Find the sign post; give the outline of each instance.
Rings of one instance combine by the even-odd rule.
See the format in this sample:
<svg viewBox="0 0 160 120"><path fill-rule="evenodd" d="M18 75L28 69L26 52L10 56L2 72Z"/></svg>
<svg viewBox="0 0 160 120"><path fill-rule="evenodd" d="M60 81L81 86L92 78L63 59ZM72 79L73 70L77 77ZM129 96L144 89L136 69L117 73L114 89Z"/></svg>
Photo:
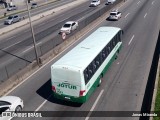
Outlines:
<svg viewBox="0 0 160 120"><path fill-rule="evenodd" d="M62 34L62 39L65 40L66 38L66 33L64 31Z"/></svg>

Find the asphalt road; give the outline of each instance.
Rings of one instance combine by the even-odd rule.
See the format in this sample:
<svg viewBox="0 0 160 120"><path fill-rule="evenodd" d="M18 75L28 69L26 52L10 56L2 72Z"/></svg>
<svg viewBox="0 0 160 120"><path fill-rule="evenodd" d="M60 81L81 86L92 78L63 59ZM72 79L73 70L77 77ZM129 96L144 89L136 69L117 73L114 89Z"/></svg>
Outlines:
<svg viewBox="0 0 160 120"><path fill-rule="evenodd" d="M73 0L60 0L58 1L52 2L48 4L40 6L34 9L30 9L30 10L31 14L31 16L33 16L41 13L55 8L66 4L75 1ZM20 7L22 6L18 7L18 9L13 11L7 12L7 14L16 14L16 12L20 12L21 13L18 13L18 15L21 17L29 18L28 17L27 7L25 6ZM4 25L4 20L8 19L6 18L8 17L1 19L0 20L0 28L2 28L7 26L9 25ZM23 11L26 10L25 12L21 12L20 11ZM30 5L29 3L29 9L30 7Z"/></svg>
<svg viewBox="0 0 160 120"><path fill-rule="evenodd" d="M86 2L72 9L59 14L54 16L51 16L47 18L44 20L40 20L40 22L35 22L33 26L35 35L35 37L37 44L40 44L48 38L45 37L51 36L51 38L54 38L54 36L58 35L59 30L64 23L68 20L75 20L80 21L84 16L93 11L100 8L100 7L105 6L106 1L104 0L100 2L102 3L98 8L94 7L89 8L90 2L91 1L86 1ZM14 55L20 56L23 54L27 54L33 47L33 43L32 38L31 31L28 24L28 26L15 30L11 33L3 35L0 38L0 49L2 49ZM2 63L1 66L7 65L8 63L14 59L15 58L11 55L7 54L4 52L0 52L0 62ZM26 59L29 61L32 61L31 58Z"/></svg>
<svg viewBox="0 0 160 120"><path fill-rule="evenodd" d="M96 28L91 28L91 31L86 33L80 40L81 41L94 31L97 27L104 26L116 26L121 28L124 30L123 41L123 47L120 53L118 58L111 66L109 70L105 75L102 82L103 84L99 87L95 91L87 102L81 105L65 101L57 100L52 96L50 76L50 66L58 59L68 51L75 46L75 44L70 48L64 52L59 55L58 57L51 61L41 68L31 76L23 83L18 87L8 94L11 95L15 95L21 97L24 101L25 106L23 111L65 111L60 114L63 116L66 111L88 111L92 110L97 111L139 111L141 108L144 92L146 86L148 75L150 68L154 50L160 26L160 13L159 15L160 7L160 0L139 0L128 0L124 5L120 7L123 17L118 21L108 21L104 20L97 26L92 26ZM103 118L105 117L97 118L98 117L92 118L88 117L59 117L51 118L52 117L44 118L32 118L35 120L73 120L77 119L80 120L96 119L113 120L135 120L139 117L113 117Z"/></svg>

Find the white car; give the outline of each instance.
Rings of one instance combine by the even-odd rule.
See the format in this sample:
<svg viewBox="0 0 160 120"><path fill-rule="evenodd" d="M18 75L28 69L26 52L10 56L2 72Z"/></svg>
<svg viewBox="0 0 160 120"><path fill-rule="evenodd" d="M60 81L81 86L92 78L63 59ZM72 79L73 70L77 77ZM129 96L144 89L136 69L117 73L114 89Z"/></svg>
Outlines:
<svg viewBox="0 0 160 120"><path fill-rule="evenodd" d="M65 23L60 30L60 33L65 33L67 34L72 33L70 32L76 30L78 26L78 22L74 21L69 21Z"/></svg>
<svg viewBox="0 0 160 120"><path fill-rule="evenodd" d="M19 111L21 111L24 106L23 104L23 100L18 97L14 96L2 96L4 97L0 97L0 120L9 120L13 118L10 116L4 116L5 114L5 112L11 112L9 111L14 112L15 112L15 113ZM3 117L2 115L3 113Z"/></svg>
<svg viewBox="0 0 160 120"><path fill-rule="evenodd" d="M117 10L112 10L114 11L111 11L109 16L109 20L117 20L121 18L122 13Z"/></svg>
<svg viewBox="0 0 160 120"><path fill-rule="evenodd" d="M117 1L115 0L107 0L107 4L112 4Z"/></svg>
<svg viewBox="0 0 160 120"><path fill-rule="evenodd" d="M91 5L90 3L91 8L93 5L94 7L100 5L100 0L92 0Z"/></svg>

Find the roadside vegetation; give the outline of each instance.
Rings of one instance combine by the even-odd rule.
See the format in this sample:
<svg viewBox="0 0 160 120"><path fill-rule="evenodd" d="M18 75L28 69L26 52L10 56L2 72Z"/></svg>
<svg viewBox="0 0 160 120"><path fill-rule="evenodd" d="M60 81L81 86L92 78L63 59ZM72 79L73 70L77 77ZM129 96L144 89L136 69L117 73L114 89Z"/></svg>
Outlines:
<svg viewBox="0 0 160 120"><path fill-rule="evenodd" d="M158 85L156 98L154 111L156 111L160 112L160 72L159 75ZM158 117L154 117L154 120L160 120L160 119L159 115ZM160 113L159 114L160 116Z"/></svg>

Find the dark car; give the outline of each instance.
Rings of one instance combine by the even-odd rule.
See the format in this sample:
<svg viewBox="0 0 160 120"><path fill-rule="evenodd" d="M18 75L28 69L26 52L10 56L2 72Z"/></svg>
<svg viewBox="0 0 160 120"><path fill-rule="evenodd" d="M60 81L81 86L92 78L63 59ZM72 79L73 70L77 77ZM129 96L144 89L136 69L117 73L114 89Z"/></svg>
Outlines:
<svg viewBox="0 0 160 120"><path fill-rule="evenodd" d="M32 3L31 5L31 9L38 7L37 3Z"/></svg>

